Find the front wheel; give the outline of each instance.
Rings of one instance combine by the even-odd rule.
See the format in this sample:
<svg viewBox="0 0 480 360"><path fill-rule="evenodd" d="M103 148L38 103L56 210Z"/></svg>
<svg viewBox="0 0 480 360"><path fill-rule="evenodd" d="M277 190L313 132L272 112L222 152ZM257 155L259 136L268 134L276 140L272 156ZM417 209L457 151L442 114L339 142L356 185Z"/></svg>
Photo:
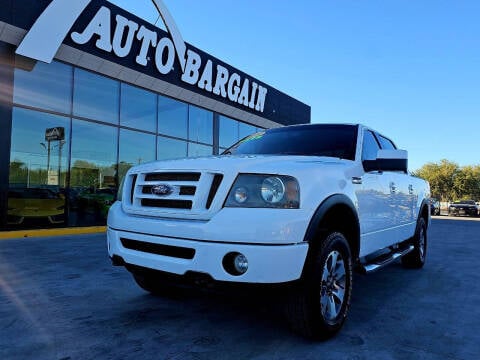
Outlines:
<svg viewBox="0 0 480 360"><path fill-rule="evenodd" d="M305 273L300 285L290 296L286 305L286 314L293 330L308 338L317 339L327 339L336 334L341 328L347 316L350 305L351 297L353 272L351 254L348 242L342 233L332 232L323 241L317 250L312 250L306 265Z"/></svg>
<svg viewBox="0 0 480 360"><path fill-rule="evenodd" d="M425 219L422 216L418 221L416 230L413 241L414 250L409 253L402 258L402 263L405 267L410 268L421 268L424 266L426 257L427 249L427 227Z"/></svg>

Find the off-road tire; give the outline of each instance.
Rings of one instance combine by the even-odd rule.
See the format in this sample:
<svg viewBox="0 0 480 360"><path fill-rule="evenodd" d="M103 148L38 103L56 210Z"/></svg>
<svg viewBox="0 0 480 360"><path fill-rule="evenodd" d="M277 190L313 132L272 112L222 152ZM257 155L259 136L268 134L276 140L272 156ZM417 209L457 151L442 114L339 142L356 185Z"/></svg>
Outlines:
<svg viewBox="0 0 480 360"><path fill-rule="evenodd" d="M418 269L423 267L425 263L427 252L427 225L424 217L420 217L418 221L413 241L414 250L412 251L401 259L404 267Z"/></svg>
<svg viewBox="0 0 480 360"><path fill-rule="evenodd" d="M311 248L305 267L303 276L298 287L293 290L289 296L285 305L285 312L288 320L293 330L307 338L315 340L325 340L336 334L342 327L346 319L350 305L352 288L352 279L353 271L351 251L348 243L344 235L338 232L331 232L321 241L319 246ZM332 277L326 277L333 262L336 262L336 274ZM343 284L343 298L339 303L339 297L335 296L340 293ZM337 292L333 295L329 295L333 291ZM337 256L335 261L332 256ZM334 309L332 314L332 304ZM335 303L329 302L330 299Z"/></svg>

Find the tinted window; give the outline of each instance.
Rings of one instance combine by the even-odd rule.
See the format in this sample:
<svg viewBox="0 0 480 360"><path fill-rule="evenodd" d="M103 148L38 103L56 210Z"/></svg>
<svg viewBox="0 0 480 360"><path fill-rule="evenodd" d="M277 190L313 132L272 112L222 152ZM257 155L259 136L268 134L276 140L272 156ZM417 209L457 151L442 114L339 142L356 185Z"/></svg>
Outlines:
<svg viewBox="0 0 480 360"><path fill-rule="evenodd" d="M72 225L80 226L97 225L105 224L108 209L114 199L114 190L116 186L117 156L117 150L118 128L111 126L102 125L74 119L72 126L72 136L70 180L71 186L67 195L70 201L70 221ZM101 189L113 189L108 193Z"/></svg>
<svg viewBox="0 0 480 360"><path fill-rule="evenodd" d="M188 148L188 156L190 157L207 156L212 155L213 151L213 147L210 146L193 143L189 143Z"/></svg>
<svg viewBox="0 0 480 360"><path fill-rule="evenodd" d="M97 120L118 124L119 120L119 86L119 82L108 78L104 77L76 68L74 76L74 96L73 111L74 115Z"/></svg>
<svg viewBox="0 0 480 360"><path fill-rule="evenodd" d="M234 144L240 139L239 134L239 122L224 116L219 116L219 144L221 148L226 148Z"/></svg>
<svg viewBox="0 0 480 360"><path fill-rule="evenodd" d="M136 87L125 84L121 84L121 100L120 123L121 125L153 132L156 132L156 120L157 98L156 94L144 90Z"/></svg>
<svg viewBox="0 0 480 360"><path fill-rule="evenodd" d="M158 96L158 132L161 134L187 139L188 135L188 105L185 103L161 96Z"/></svg>
<svg viewBox="0 0 480 360"><path fill-rule="evenodd" d="M199 108L194 106L189 106L189 140L203 143L213 145L213 113L204 109Z"/></svg>
<svg viewBox="0 0 480 360"><path fill-rule="evenodd" d="M74 187L92 187L96 188L115 187L115 175L117 159L117 130L115 127L107 126L86 122L79 120L74 120L72 132L72 152L71 185Z"/></svg>
<svg viewBox="0 0 480 360"><path fill-rule="evenodd" d="M182 158L187 156L187 143L188 142L159 136L157 142L157 159L160 160Z"/></svg>
<svg viewBox="0 0 480 360"><path fill-rule="evenodd" d="M37 186L47 186L66 187L66 176L68 168L68 155L70 127L70 121L68 118L35 111L18 108L14 108L13 115L12 141L10 171L10 185L13 186L21 185L26 187ZM53 128L63 128L64 138L53 139L49 141L45 139L46 130Z"/></svg>
<svg viewBox="0 0 480 360"><path fill-rule="evenodd" d="M393 143L393 142L386 138L382 136L377 134L377 137L381 145L382 149L392 150L396 149L396 147Z"/></svg>
<svg viewBox="0 0 480 360"><path fill-rule="evenodd" d="M59 112L64 113L70 113L71 106L72 84L72 67L58 62L54 62L47 64L38 61L35 66L31 71L27 71L15 69L14 103L17 103Z"/></svg>
<svg viewBox="0 0 480 360"><path fill-rule="evenodd" d="M65 223L65 198L59 194L65 192L68 166L70 118L19 108L13 108L12 135L12 145L10 157L8 204L7 222L10 229L40 227L44 228ZM54 136L52 131L45 131L52 128L63 129ZM46 140L46 134L50 134Z"/></svg>
<svg viewBox="0 0 480 360"><path fill-rule="evenodd" d="M257 132L257 128L251 125L250 125L243 123L239 123L239 138L241 139L254 133Z"/></svg>
<svg viewBox="0 0 480 360"><path fill-rule="evenodd" d="M346 125L311 125L309 126L300 126L274 129L263 132L257 133L242 140L234 146L226 151L224 154L265 154L326 156L354 160L355 155L357 127Z"/></svg>
<svg viewBox="0 0 480 360"><path fill-rule="evenodd" d="M471 200L466 200L462 201L458 201L453 204L460 204L475 205L475 201Z"/></svg>
<svg viewBox="0 0 480 360"><path fill-rule="evenodd" d="M363 143L362 156L362 160L375 160L377 157L380 147L375 137L371 131L365 131L364 136Z"/></svg>
<svg viewBox="0 0 480 360"><path fill-rule="evenodd" d="M129 168L135 165L155 160L156 144L155 135L152 135L139 132L121 129L120 131L119 150L119 180L121 181Z"/></svg>

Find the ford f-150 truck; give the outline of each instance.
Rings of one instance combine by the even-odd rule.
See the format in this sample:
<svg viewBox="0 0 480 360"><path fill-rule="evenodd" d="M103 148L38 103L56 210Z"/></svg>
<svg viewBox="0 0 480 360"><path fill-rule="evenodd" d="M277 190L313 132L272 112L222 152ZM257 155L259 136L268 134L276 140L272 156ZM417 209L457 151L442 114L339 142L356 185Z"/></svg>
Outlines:
<svg viewBox="0 0 480 360"><path fill-rule="evenodd" d="M242 140L219 156L153 162L133 167L127 173L118 197L109 212L107 237L109 255L115 265L126 266L140 287L152 293L159 293L188 279L204 280L237 286L248 284L282 284L289 288L285 303L286 317L294 330L309 338L328 338L339 330L346 319L351 300L353 272L370 273L400 258L406 268L420 268L424 265L427 249L427 232L430 222L430 190L428 182L409 175L407 168L407 151L397 149L390 139L362 125L338 124L310 124L271 129L254 134Z"/></svg>

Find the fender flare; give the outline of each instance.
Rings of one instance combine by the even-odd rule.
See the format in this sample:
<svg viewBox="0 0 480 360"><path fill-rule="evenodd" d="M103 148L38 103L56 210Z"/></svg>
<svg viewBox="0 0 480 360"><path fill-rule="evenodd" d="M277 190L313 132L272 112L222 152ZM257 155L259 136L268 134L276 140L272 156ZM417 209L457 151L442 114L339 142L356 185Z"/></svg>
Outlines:
<svg viewBox="0 0 480 360"><path fill-rule="evenodd" d="M424 198L420 206L418 215L417 216L417 223L421 216L422 218L424 208L428 209L427 210L427 216L426 223L427 227L429 226L431 221L430 210L430 199L428 198Z"/></svg>
<svg viewBox="0 0 480 360"><path fill-rule="evenodd" d="M334 206L341 205L347 206L351 211L355 218L355 229L358 234L360 234L360 225L357 210L350 198L343 194L334 194L324 200L316 210L310 221L309 225L305 234L304 241L310 243L315 239L318 233L319 227L321 223L325 216Z"/></svg>
<svg viewBox="0 0 480 360"><path fill-rule="evenodd" d="M302 278L306 277L306 272L309 268L314 260L314 255L320 243L316 241L321 233L322 229L320 228L322 221L331 209L338 205L345 206L350 209L355 219L354 229L354 233L358 234L358 238L352 239L347 239L350 245L353 259L351 261L356 262L358 255L360 244L360 225L356 208L350 198L343 194L334 194L324 200L315 211L311 219L303 240L309 244L309 248L302 272ZM353 244L356 249L351 249Z"/></svg>

